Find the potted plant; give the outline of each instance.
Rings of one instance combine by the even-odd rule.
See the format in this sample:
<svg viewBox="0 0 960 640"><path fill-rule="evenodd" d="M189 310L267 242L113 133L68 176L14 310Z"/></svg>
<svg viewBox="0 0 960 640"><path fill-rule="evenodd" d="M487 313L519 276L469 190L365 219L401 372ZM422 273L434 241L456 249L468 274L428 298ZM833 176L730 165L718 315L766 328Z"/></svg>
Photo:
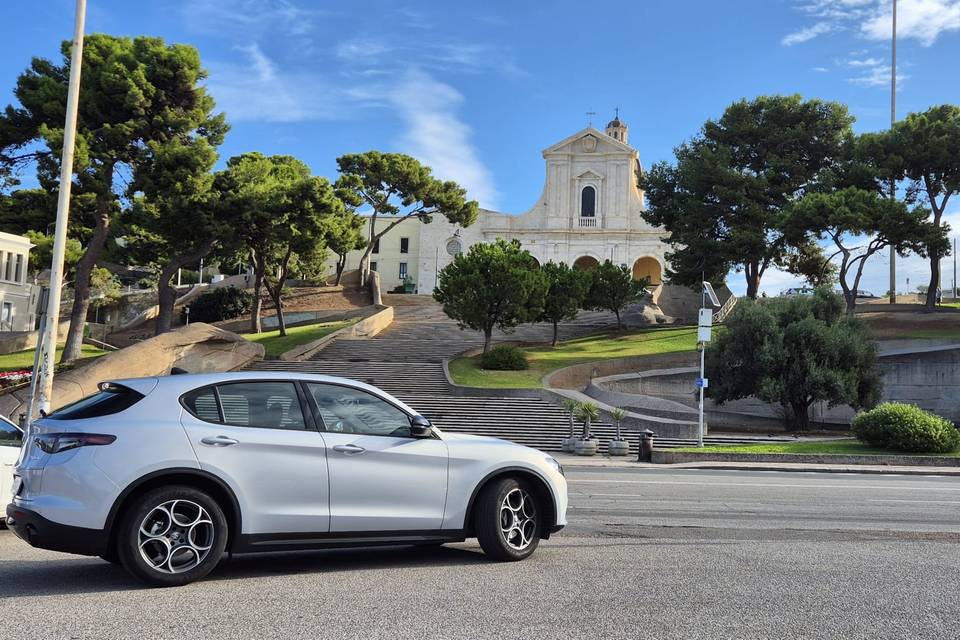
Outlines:
<svg viewBox="0 0 960 640"><path fill-rule="evenodd" d="M608 454L611 456L623 456L629 454L629 442L621 437L621 423L628 413L625 409L618 407L610 411L610 415L614 423L616 431L615 438L608 443Z"/></svg>
<svg viewBox="0 0 960 640"><path fill-rule="evenodd" d="M562 449L564 452L571 453L574 451L574 444L578 438L574 434L575 425L574 421L577 408L579 404L575 399L567 398L562 401L562 406L568 415L569 421L569 433L568 437L562 440Z"/></svg>
<svg viewBox="0 0 960 640"><path fill-rule="evenodd" d="M589 402L578 403L576 410L576 417L583 421L583 430L580 438L577 439L574 444L574 451L575 455L590 456L597 454L599 443L597 439L593 438L590 430L591 422L599 417L599 408L595 403Z"/></svg>

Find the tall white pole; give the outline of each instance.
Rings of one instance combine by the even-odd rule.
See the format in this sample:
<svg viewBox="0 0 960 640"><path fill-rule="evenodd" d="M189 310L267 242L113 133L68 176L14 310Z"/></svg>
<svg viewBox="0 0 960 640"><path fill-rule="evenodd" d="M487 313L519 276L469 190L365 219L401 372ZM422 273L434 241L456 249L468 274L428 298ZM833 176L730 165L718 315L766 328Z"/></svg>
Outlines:
<svg viewBox="0 0 960 640"><path fill-rule="evenodd" d="M897 33L897 0L892 0L892 30L891 53L891 130L893 129L896 119L896 55ZM894 246L890 245L889 254L890 304L896 303L897 299L896 292L896 252ZM891 178L890 191L890 197L892 200L896 199L896 183L895 179Z"/></svg>
<svg viewBox="0 0 960 640"><path fill-rule="evenodd" d="M46 323L39 347L42 351L42 362L40 366L39 409L45 412L51 411L52 392L64 266L64 256L67 234L76 134L77 117L84 35L86 0L76 0L75 28L72 48L59 186L57 213ZM34 416L27 416L31 421Z"/></svg>
<svg viewBox="0 0 960 640"><path fill-rule="evenodd" d="M704 447L704 386L702 381L699 390L699 404L698 427L698 440L697 447ZM700 342L700 376L701 382L704 378L705 372L705 343Z"/></svg>

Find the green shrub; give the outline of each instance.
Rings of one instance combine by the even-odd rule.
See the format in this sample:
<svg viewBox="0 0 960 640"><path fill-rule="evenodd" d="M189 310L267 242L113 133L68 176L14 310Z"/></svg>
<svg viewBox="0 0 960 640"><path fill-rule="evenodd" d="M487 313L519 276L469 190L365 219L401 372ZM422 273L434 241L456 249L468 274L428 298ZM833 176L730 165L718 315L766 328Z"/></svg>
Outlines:
<svg viewBox="0 0 960 640"><path fill-rule="evenodd" d="M913 405L898 403L884 403L869 411L858 415L853 420L851 426L853 434L860 440L874 446L907 452L926 453L949 453L957 450L960 445L960 431L949 421Z"/></svg>
<svg viewBox="0 0 960 640"><path fill-rule="evenodd" d="M528 368L528 363L526 355L522 350L516 347L508 345L499 345L494 347L487 353L480 356L480 365L482 369L493 370L524 370Z"/></svg>
<svg viewBox="0 0 960 640"><path fill-rule="evenodd" d="M250 294L244 290L233 287L223 287L204 294L189 303L190 317L190 322L214 322L233 318L244 315L250 311L252 303ZM185 313L181 312L181 317L185 319Z"/></svg>

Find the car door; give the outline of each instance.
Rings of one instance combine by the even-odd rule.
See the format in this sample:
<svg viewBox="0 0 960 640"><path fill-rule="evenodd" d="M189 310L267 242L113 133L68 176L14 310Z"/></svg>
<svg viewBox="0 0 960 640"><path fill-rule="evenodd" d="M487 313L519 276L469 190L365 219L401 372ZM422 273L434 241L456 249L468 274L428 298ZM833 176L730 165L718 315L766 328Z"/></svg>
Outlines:
<svg viewBox="0 0 960 640"><path fill-rule="evenodd" d="M194 390L184 396L182 422L195 451L201 468L216 475L230 484L240 503L242 515L242 533L251 535L278 533L327 533L329 529L329 501L326 450L322 436L317 430L296 382L280 380L264 380L223 383Z"/></svg>
<svg viewBox="0 0 960 640"><path fill-rule="evenodd" d="M18 459L23 440L22 434L18 427L4 418L0 417L0 508L12 500L13 469Z"/></svg>
<svg viewBox="0 0 960 640"><path fill-rule="evenodd" d="M362 389L338 384L307 382L305 387L326 441L330 478L331 532L402 532L440 530L443 519L447 488L448 453L446 444L439 438L413 438L410 434L410 415L386 399Z"/></svg>

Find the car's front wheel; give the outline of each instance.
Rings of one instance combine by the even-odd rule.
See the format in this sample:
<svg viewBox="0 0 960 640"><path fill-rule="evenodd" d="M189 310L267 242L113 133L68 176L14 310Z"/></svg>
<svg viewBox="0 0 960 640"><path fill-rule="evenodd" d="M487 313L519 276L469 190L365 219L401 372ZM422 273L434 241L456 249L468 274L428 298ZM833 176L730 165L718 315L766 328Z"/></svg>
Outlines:
<svg viewBox="0 0 960 640"><path fill-rule="evenodd" d="M122 519L116 549L123 566L136 577L153 586L179 586L205 577L218 563L225 549L228 536L228 525L225 515L217 502L204 492L188 486L170 486L153 490L136 499Z"/></svg>
<svg viewBox="0 0 960 640"><path fill-rule="evenodd" d="M474 517L474 529L481 547L488 556L501 561L514 561L521 560L531 555L538 545L542 528L541 513L534 493L527 484L517 479L508 477L495 480L484 487L478 497Z"/></svg>

